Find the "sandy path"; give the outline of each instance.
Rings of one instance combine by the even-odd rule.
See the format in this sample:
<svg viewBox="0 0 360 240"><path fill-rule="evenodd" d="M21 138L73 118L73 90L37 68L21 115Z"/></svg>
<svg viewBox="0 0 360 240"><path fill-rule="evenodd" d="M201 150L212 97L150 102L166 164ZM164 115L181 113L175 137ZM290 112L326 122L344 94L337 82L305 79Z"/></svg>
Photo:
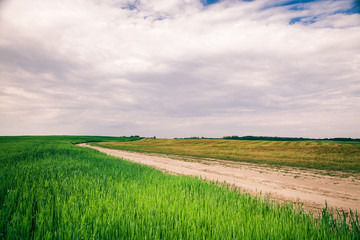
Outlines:
<svg viewBox="0 0 360 240"><path fill-rule="evenodd" d="M261 192L267 195L272 199L298 201L304 203L304 207L313 211L321 209L325 206L325 200L330 208L337 209L343 209L347 211L349 208L360 211L360 181L358 177L353 177L343 178L336 176L330 176L318 174L310 170L300 170L293 168L285 168L277 169L267 166L243 163L236 163L228 161L217 161L213 159L196 159L197 162L191 161L195 158L189 158L186 161L174 159L164 155L163 156L108 149L92 146L85 144L79 144L79 146L92 148L109 155L118 157L153 167L163 171L175 174L198 176L211 180L233 184L243 190L252 194L257 194Z"/></svg>

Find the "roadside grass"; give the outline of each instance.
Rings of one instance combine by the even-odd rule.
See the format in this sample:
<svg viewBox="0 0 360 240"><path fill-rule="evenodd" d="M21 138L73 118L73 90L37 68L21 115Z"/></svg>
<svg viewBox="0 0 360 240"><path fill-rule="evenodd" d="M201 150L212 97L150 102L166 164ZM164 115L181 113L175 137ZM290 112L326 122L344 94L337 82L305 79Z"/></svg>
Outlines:
<svg viewBox="0 0 360 240"><path fill-rule="evenodd" d="M109 148L141 152L170 154L206 158L211 158L243 162L267 164L281 166L285 166L315 169L331 171L341 171L351 173L360 173L360 144L354 144L334 142L318 141L262 141L240 140L196 139L145 139L141 141L125 142L109 142L93 143L92 145Z"/></svg>
<svg viewBox="0 0 360 240"><path fill-rule="evenodd" d="M360 239L360 225L357 213L350 214L350 220L345 220L341 215L335 216L326 210L317 218L290 204L281 204L251 196L233 189L229 186L212 182L208 183L195 178L169 175L148 167L102 154L92 149L78 147L71 144L80 141L93 141L93 137L0 137L0 239ZM132 139L124 138L124 141Z"/></svg>

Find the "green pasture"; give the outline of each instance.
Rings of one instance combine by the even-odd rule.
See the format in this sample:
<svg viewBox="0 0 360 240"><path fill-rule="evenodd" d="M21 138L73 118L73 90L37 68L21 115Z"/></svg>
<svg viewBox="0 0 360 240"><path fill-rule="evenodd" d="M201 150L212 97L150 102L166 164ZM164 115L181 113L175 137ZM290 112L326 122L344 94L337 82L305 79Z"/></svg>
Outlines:
<svg viewBox="0 0 360 240"><path fill-rule="evenodd" d="M295 208L290 204L280 204L248 195L233 189L229 186L205 182L195 178L169 175L148 167L105 155L94 150L73 145L73 143L109 140L99 137L55 136L51 137L0 137L0 239L360 239L360 234L358 214L353 213L345 219L339 215L334 217L325 208L320 217L305 213L301 208ZM135 139L122 137L110 141L127 141Z"/></svg>

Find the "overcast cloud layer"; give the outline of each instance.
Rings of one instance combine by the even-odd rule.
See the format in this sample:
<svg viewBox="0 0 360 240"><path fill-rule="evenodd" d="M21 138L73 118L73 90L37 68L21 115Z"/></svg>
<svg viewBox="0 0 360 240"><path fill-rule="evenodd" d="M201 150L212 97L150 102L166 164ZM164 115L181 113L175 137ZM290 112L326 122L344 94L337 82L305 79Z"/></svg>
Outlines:
<svg viewBox="0 0 360 240"><path fill-rule="evenodd" d="M282 1L264 0L246 1L226 0L211 4L198 0L78 0L5 0L0 3L0 135L51 134L122 135L133 135L165 137L183 137L196 136L219 137L230 135L250 135L316 137L360 137L360 16L352 1Z"/></svg>

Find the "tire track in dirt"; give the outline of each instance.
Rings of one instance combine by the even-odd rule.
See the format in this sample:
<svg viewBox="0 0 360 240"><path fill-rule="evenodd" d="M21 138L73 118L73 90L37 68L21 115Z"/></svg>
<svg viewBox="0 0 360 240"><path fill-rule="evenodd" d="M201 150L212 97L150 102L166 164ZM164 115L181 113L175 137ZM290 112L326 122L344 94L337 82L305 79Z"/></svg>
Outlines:
<svg viewBox="0 0 360 240"><path fill-rule="evenodd" d="M347 212L351 209L360 211L360 183L359 176L344 178L319 174L311 170L302 170L286 167L278 169L270 166L245 163L232 162L213 159L205 159L164 155L140 153L109 149L88 145L84 143L77 146L92 148L106 154L153 167L162 171L174 174L197 176L207 180L222 182L233 185L248 193L257 195L261 193L271 199L276 200L298 202L302 203L305 208L315 212L324 208L327 200L328 207L334 211L337 209L342 209Z"/></svg>

